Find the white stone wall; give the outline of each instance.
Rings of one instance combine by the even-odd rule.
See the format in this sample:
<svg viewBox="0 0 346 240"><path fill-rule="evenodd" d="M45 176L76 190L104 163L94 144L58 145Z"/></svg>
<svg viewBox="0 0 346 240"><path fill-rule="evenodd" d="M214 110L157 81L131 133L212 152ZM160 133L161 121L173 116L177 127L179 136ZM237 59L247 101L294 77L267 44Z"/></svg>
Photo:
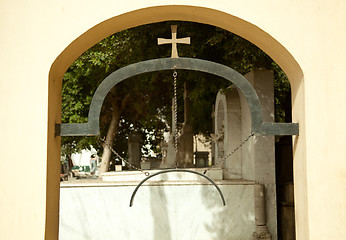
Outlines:
<svg viewBox="0 0 346 240"><path fill-rule="evenodd" d="M181 185L159 186L142 186L138 191L134 200L133 207L129 207L130 198L135 186L97 186L61 187L60 192L60 217L59 240L85 240L89 239L96 240L114 239L129 240L209 240L215 239L222 240L236 239L241 240L250 240L255 229L254 202L254 185L250 182L244 182L233 185L220 185L227 204L223 206L220 196L213 185Z"/></svg>

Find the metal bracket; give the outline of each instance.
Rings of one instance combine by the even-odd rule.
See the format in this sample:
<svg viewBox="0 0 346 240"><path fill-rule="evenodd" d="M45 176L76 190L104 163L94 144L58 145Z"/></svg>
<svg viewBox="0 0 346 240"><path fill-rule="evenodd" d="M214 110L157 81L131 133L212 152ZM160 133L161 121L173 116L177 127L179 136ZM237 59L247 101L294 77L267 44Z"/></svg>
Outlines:
<svg viewBox="0 0 346 240"><path fill-rule="evenodd" d="M113 86L133 76L145 73L166 70L180 69L198 71L212 74L223 78L233 83L244 95L249 105L251 117L251 132L255 133L255 135L299 135L299 127L297 123L263 123L263 117L262 108L257 93L247 79L236 71L224 65L209 61L191 58L164 58L145 61L129 65L118 70L109 75L98 87L92 99L89 111L87 123L73 124L58 124L57 128L58 130L60 125L60 132L56 130L56 135L61 136L88 136L99 135L99 118L103 102L106 96Z"/></svg>

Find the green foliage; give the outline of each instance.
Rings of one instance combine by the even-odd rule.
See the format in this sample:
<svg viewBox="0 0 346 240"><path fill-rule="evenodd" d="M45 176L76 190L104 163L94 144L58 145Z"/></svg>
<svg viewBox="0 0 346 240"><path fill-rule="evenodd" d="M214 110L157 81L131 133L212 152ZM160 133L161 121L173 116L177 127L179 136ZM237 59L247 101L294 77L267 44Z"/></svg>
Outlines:
<svg viewBox="0 0 346 240"><path fill-rule="evenodd" d="M286 117L289 86L287 78L280 68L261 50L249 42L234 34L222 29L209 25L187 22L163 22L138 27L117 33L101 41L81 55L70 67L64 76L62 94L62 122L71 123L77 123L86 122L91 99L96 89L103 79L115 70L133 63L156 58L170 57L171 44L157 46L157 37L171 38L170 24L178 24L178 37L191 36L191 45L179 44L178 48L180 56L204 59L220 63L228 66L243 74L255 69L262 68L273 69L275 77L276 97L275 101L277 121L284 121ZM173 90L173 82L172 71L162 71L133 77L124 81L116 86L107 97L102 108L100 123L102 136L106 135L114 104L119 104L127 94L131 97L122 115L114 147L118 151L126 155L127 143L127 137L130 131L137 131L150 136L145 138L144 145L149 143L157 152L157 147L162 139L162 134L171 124L171 102ZM180 123L183 122L183 84L187 80L190 91L191 120L195 133L210 134L212 128L211 117L211 110L218 91L229 87L229 82L212 75L196 72L178 71L178 116ZM97 138L64 137L62 141L64 151L72 152L96 143Z"/></svg>
<svg viewBox="0 0 346 240"><path fill-rule="evenodd" d="M274 93L275 117L275 121L278 122L290 122L292 121L291 116L291 89L289 81L286 75L278 65L274 62L272 62L272 67L274 74Z"/></svg>

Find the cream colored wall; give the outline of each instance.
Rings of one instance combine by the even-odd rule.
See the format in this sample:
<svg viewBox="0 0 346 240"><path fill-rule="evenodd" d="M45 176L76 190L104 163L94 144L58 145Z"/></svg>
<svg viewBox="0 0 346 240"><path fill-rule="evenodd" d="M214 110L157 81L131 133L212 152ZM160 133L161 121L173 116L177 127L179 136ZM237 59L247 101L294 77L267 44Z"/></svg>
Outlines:
<svg viewBox="0 0 346 240"><path fill-rule="evenodd" d="M262 0L227 0L209 1L187 0L164 0L132 1L108 0L91 1L41 0L24 1L2 0L0 4L0 105L1 109L0 120L1 171L0 178L0 239L57 239L59 183L59 138L54 138L54 123L59 122L61 79L65 70L83 51L111 33L140 24L166 20L191 20L216 25L241 35L265 50L287 73L292 84L293 106L293 120L300 123L300 136L294 139L294 164L297 240L344 239L346 235L344 224L346 220L346 158L345 141L346 103L344 70L346 50L346 2L341 0L322 1L310 0ZM155 7L160 5L186 5L199 7ZM148 7L153 7L139 11L134 10Z"/></svg>

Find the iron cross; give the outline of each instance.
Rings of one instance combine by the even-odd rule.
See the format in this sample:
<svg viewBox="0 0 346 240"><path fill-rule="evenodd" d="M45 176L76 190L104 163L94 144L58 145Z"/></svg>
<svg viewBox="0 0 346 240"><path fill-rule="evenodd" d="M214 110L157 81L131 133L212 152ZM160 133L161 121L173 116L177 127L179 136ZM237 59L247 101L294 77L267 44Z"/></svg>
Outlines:
<svg viewBox="0 0 346 240"><path fill-rule="evenodd" d="M167 44L172 44L172 47L171 58L179 58L177 48L177 44L190 44L190 37L188 37L177 39L177 25L171 25L172 39L170 39L158 38L158 45Z"/></svg>

